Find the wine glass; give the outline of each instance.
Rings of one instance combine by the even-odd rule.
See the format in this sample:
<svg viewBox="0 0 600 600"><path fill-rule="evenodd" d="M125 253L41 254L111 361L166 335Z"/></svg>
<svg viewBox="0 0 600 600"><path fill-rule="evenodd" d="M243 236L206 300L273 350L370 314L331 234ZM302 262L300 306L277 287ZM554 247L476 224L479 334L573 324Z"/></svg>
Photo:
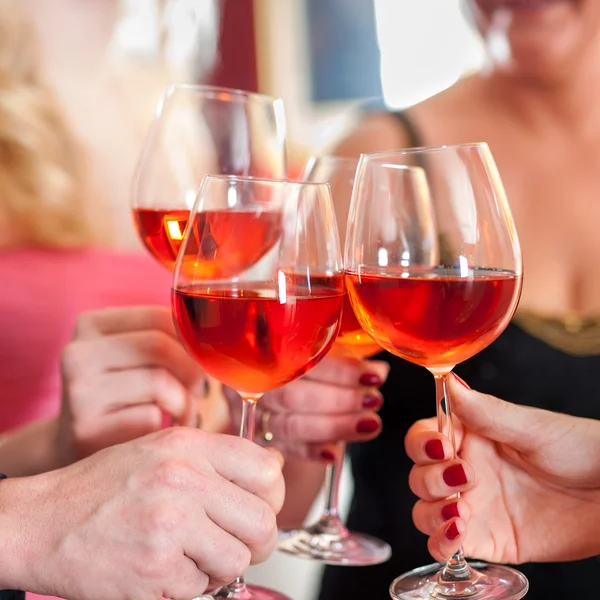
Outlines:
<svg viewBox="0 0 600 600"><path fill-rule="evenodd" d="M347 291L360 323L382 347L402 358L427 368L435 379L438 428L450 438L456 455L451 401L446 379L455 365L471 357L494 341L507 326L517 306L522 284L522 257L516 231L500 177L488 146L483 143L414 149L362 156L359 163L351 204L345 248L345 276ZM389 589L394 599L476 599L515 600L525 596L529 583L521 573L509 567L480 563L469 566L460 550L444 565L437 564L416 569L397 578Z"/></svg>
<svg viewBox="0 0 600 600"><path fill-rule="evenodd" d="M326 184L295 182L225 176L206 176L200 188L178 256L174 273L172 301L174 319L179 336L189 353L208 374L239 392L243 402L240 436L253 440L255 407L262 395L303 375L323 358L333 344L339 329L344 292L341 252L329 188ZM282 599L281 595L263 588L247 586L240 579L215 594L219 597L239 599Z"/></svg>
<svg viewBox="0 0 600 600"><path fill-rule="evenodd" d="M365 534L348 531L340 518L338 507L338 495L346 445L342 440L336 443L336 458L334 463L327 466L325 485L326 506L323 513L317 522L305 528L281 532L279 550L298 557L311 559L328 564L352 566L362 566L378 564L387 561L391 554L391 547L381 540ZM309 159L303 174L302 180L329 183L340 228L341 239L344 239L346 222L358 159L327 155ZM380 352L381 348L359 325L347 296L345 296L340 331L331 352L340 356L361 359Z"/></svg>
<svg viewBox="0 0 600 600"><path fill-rule="evenodd" d="M139 235L149 253L169 269L173 269L190 211L203 176L207 174L219 174L281 178L286 175L286 130L282 100L263 95L237 90L202 85L176 84L167 88L159 104L154 122L150 128L139 159L134 178L132 200L133 217Z"/></svg>

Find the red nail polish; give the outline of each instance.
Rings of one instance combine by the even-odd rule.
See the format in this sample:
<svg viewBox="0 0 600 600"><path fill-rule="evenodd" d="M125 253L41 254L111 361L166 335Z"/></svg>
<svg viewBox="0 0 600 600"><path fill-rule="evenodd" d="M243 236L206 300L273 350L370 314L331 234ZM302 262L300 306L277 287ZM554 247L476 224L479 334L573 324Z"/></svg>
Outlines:
<svg viewBox="0 0 600 600"><path fill-rule="evenodd" d="M356 432L362 434L368 434L373 433L379 430L380 424L378 420L374 419L362 419L357 423L356 428Z"/></svg>
<svg viewBox="0 0 600 600"><path fill-rule="evenodd" d="M360 384L365 386L372 387L380 387L383 383L381 379L377 374L370 373L366 373L361 376L359 380Z"/></svg>
<svg viewBox="0 0 600 600"><path fill-rule="evenodd" d="M453 373L453 375L459 383L465 387L466 389L471 390L470 386L460 377L457 375Z"/></svg>
<svg viewBox="0 0 600 600"><path fill-rule="evenodd" d="M464 485L467 483L467 477L464 468L462 464L455 464L445 469L443 473L443 477L444 481L448 486L452 487L456 487Z"/></svg>
<svg viewBox="0 0 600 600"><path fill-rule="evenodd" d="M428 457L433 460L440 460L444 459L445 455L442 441L438 439L434 439L428 441L425 446L425 451Z"/></svg>
<svg viewBox="0 0 600 600"><path fill-rule="evenodd" d="M455 540L460 534L460 532L455 522L452 522L447 528L445 532L445 535L448 540Z"/></svg>
<svg viewBox="0 0 600 600"><path fill-rule="evenodd" d="M363 399L363 407L367 409L376 409L382 406L383 402L382 397L374 394L366 394Z"/></svg>
<svg viewBox="0 0 600 600"><path fill-rule="evenodd" d="M321 453L321 458L326 461L329 462L333 462L337 459L335 455L332 451L328 450L323 450Z"/></svg>
<svg viewBox="0 0 600 600"><path fill-rule="evenodd" d="M455 502L444 506L441 510L441 513L443 521L448 521L452 519L460 516L458 509L458 503Z"/></svg>

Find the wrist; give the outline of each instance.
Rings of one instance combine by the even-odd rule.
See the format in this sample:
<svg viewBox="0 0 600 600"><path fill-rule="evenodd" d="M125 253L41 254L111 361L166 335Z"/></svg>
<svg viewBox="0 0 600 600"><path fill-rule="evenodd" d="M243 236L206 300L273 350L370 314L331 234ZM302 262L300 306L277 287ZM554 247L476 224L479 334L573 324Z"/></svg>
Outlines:
<svg viewBox="0 0 600 600"><path fill-rule="evenodd" d="M26 573L29 562L27 538L35 540L35 536L31 537L28 533L29 515L26 515L27 497L23 494L27 494L27 482L30 478L20 478L12 479L8 478L0 481L0 542L3 548L0 560L0 589L26 590L29 586Z"/></svg>

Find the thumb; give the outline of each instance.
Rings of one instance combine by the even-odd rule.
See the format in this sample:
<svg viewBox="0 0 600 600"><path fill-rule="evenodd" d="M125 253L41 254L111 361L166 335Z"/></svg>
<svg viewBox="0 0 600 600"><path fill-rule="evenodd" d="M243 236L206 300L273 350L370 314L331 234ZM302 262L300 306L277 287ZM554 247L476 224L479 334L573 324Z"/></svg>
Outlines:
<svg viewBox="0 0 600 600"><path fill-rule="evenodd" d="M536 409L510 403L491 395L480 393L470 389L458 376L452 375L449 379L450 390L453 406L453 412L466 428L475 433L494 441L508 445L520 452L529 453L537 450L548 443L550 431L555 431L557 426L562 429L564 416L540 409Z"/></svg>

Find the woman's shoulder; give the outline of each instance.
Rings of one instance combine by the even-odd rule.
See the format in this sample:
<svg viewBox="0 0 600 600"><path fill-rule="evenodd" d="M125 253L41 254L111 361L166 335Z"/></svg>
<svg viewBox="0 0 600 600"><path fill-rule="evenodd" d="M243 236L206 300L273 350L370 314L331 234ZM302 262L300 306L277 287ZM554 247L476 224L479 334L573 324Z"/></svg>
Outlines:
<svg viewBox="0 0 600 600"><path fill-rule="evenodd" d="M438 93L412 106L401 109L377 106L362 113L352 131L336 146L334 154L357 156L362 153L370 153L423 145L438 145L450 143L460 143L465 138L473 142L471 131L478 112L485 111L485 103L480 98L486 93L482 79L478 77L469 77Z"/></svg>

